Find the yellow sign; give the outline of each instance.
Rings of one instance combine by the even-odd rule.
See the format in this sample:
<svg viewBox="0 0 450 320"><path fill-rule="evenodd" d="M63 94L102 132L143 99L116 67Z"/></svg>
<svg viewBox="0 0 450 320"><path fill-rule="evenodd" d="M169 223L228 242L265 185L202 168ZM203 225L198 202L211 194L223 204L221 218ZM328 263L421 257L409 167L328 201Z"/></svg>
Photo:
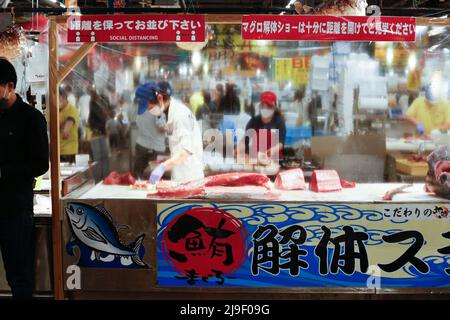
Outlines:
<svg viewBox="0 0 450 320"><path fill-rule="evenodd" d="M303 57L287 58L274 58L275 70L275 81L290 81L294 85L303 85L307 84L308 80L309 72L311 61L310 56L301 56Z"/></svg>

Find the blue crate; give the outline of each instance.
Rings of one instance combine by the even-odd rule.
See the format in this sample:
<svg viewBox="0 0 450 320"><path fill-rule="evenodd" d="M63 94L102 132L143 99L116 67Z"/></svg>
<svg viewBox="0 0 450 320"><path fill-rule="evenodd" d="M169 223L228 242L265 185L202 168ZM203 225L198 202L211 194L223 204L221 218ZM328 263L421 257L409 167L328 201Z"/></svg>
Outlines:
<svg viewBox="0 0 450 320"><path fill-rule="evenodd" d="M291 145L301 140L307 140L311 139L312 134L312 130L311 127L287 127L286 130L286 135L285 144L287 145Z"/></svg>
<svg viewBox="0 0 450 320"><path fill-rule="evenodd" d="M228 130L230 130L232 131L233 139L234 143L237 143L237 138L236 127L234 121L233 121L225 119L220 123L219 128L219 129L225 137Z"/></svg>

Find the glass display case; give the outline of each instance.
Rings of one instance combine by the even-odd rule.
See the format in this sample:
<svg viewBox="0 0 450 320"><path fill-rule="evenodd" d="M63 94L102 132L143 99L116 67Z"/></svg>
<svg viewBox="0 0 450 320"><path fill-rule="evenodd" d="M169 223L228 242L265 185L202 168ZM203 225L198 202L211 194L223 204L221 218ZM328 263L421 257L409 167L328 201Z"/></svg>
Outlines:
<svg viewBox="0 0 450 320"><path fill-rule="evenodd" d="M59 103L74 104L78 113L78 154L84 154L99 165L96 176L63 197L59 203L60 248L63 296L74 298L108 296L148 297L169 294L188 294L225 296L236 294L345 293L427 292L448 289L448 210L450 203L446 181L450 159L446 152L450 128L448 23L434 25L432 20L421 19L428 22L417 26L415 42L250 41L241 39L240 24L208 24L207 40L202 47L167 43L98 43L89 47L84 44L67 61L59 60L60 68L70 68L58 91L73 100L59 98ZM187 166L182 179L166 170L151 184L162 163L168 168L174 155L174 134L167 125L178 121L192 127L179 136L185 146L194 144L194 130L201 132L201 165ZM158 124L164 113L153 113L162 104L151 102L163 89L160 81L170 82L171 101L162 107L167 118ZM416 108L429 108L427 100L437 104L439 121L431 121ZM55 85L51 94L49 109L56 108ZM189 179L196 169L203 171L204 179ZM187 164L194 159L194 152L187 146ZM173 120L177 109L186 119ZM58 125L52 124L52 136L57 138ZM59 120L64 122L64 113L60 111Z"/></svg>

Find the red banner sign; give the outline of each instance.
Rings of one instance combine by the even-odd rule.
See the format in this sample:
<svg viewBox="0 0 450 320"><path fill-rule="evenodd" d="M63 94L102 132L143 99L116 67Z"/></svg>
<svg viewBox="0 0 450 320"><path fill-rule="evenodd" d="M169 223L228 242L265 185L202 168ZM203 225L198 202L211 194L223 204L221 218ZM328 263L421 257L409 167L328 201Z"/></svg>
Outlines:
<svg viewBox="0 0 450 320"><path fill-rule="evenodd" d="M68 42L175 42L201 42L205 41L205 15L171 15L159 14L157 15L93 15L73 16L68 19Z"/></svg>
<svg viewBox="0 0 450 320"><path fill-rule="evenodd" d="M330 16L278 15L256 15L252 16L243 16L242 23L242 38L245 40L286 40L325 41L415 41L416 21L414 17L391 17L369 16L344 16L340 17Z"/></svg>

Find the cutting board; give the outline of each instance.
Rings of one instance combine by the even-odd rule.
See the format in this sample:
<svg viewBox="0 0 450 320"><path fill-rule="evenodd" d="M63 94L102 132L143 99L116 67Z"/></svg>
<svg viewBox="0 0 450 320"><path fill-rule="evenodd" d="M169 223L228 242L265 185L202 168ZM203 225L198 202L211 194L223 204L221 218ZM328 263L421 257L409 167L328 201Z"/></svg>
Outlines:
<svg viewBox="0 0 450 320"><path fill-rule="evenodd" d="M424 177L427 175L428 167L428 163L426 162L419 162L411 161L407 159L396 159L396 165L397 171L408 174L414 176L420 177Z"/></svg>

